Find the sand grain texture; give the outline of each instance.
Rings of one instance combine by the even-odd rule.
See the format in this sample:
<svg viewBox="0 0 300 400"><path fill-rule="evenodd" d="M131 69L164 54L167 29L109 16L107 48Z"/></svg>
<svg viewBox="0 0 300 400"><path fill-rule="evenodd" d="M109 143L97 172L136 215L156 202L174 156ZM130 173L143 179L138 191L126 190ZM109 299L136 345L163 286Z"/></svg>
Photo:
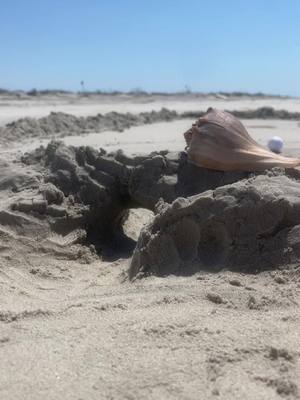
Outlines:
<svg viewBox="0 0 300 400"><path fill-rule="evenodd" d="M152 275L130 281L127 274L131 262L130 253L142 227L144 232L151 231L148 218L143 211L128 211L128 207L141 207L154 210L157 218L164 215L165 202L161 201L156 205L160 197L171 204L178 196L186 197L205 192L216 195L214 200L220 211L229 205L228 188L235 191L232 196L240 205L241 215L245 209L241 196L247 181L249 188L257 188L259 203L269 200L276 210L280 190L290 194L284 210L293 218L270 233L273 214L263 213L261 221L271 240L284 229L296 229L298 214L298 172L278 170L255 176L206 170L187 164L184 155L179 155L180 146L171 153L160 147L150 157L145 141L132 136L131 143L146 149L143 155L135 156L120 152L108 153L87 147L75 149L56 142L20 158L13 150L14 141L9 149L1 148L0 197L0 398L11 400L60 399L256 399L298 399L300 395L299 331L300 265L296 257L283 264L266 265L256 274L243 272L238 262L235 270L198 269L188 276L174 275L172 269L164 277ZM80 112L86 116L101 112L130 110L134 112L157 110L172 100L150 99L107 101L100 106L97 101L56 98L5 100L10 105L0 106L0 120L15 120L20 116L43 117L51 111ZM181 245L181 259L198 257L198 250L191 246L189 238L197 232L199 221L194 225L182 220L184 227L174 237ZM264 121L263 127L254 129L262 138L275 130L264 127L272 124L279 129L289 127L287 143L297 155L297 122ZM234 99L234 110L238 101L241 109L266 105L297 111L297 101L290 99L247 99L243 102ZM112 242L105 244L96 240L102 229L95 231L98 222L103 220L112 203L116 212L109 220ZM202 98L205 107L192 107L189 101L174 98L179 111L207 108L214 105L211 98ZM295 230L288 238L287 252L286 256L293 256L289 249L298 250L298 235ZM172 230L173 222L167 218L163 231ZM259 208L253 208L253 217L258 219ZM230 109L227 100L219 99L226 105L222 108ZM174 219L181 219L177 208ZM263 122L249 121L257 126ZM124 243L124 233L129 236Z"/></svg>

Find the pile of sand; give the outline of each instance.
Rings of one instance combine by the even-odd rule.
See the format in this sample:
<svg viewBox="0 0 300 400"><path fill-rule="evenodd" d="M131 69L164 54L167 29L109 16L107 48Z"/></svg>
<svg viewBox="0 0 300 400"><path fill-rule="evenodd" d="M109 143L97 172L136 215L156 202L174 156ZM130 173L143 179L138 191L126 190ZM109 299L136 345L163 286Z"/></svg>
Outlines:
<svg viewBox="0 0 300 400"><path fill-rule="evenodd" d="M83 117L79 117L61 112L51 112L49 116L40 118L22 118L16 121L10 123L0 129L0 142L4 142L17 141L21 139L36 138L45 138L62 137L68 135L79 135L94 132L99 133L105 131L122 131L128 128L152 123L173 121L179 119L196 119L204 115L207 111L196 111L178 112L163 108L159 111L142 112L137 114L127 113L110 112L104 115L100 114L93 116ZM300 120L300 113L281 110L276 110L271 107L262 107L254 110L239 111L230 111L235 117L243 119L263 119Z"/></svg>
<svg viewBox="0 0 300 400"><path fill-rule="evenodd" d="M131 278L153 274L162 276L171 274L180 275L187 275L204 269L217 270L224 268L255 273L264 269L272 269L299 262L300 256L300 182L291 179L284 175L272 176L261 176L248 179L191 197L176 199L171 205L163 203L159 205L157 214L151 223L144 228L139 238L131 264L130 273Z"/></svg>
<svg viewBox="0 0 300 400"><path fill-rule="evenodd" d="M208 170L188 164L184 153L172 153L164 152L141 156L129 157L120 152L110 154L87 147L76 148L59 142L52 142L45 148L41 148L24 156L21 161L6 165L0 185L0 226L8 228L12 233L35 240L37 233L45 246L55 238L58 244L67 246L78 243L89 251L103 255L107 247L123 249L128 255L134 248L139 232L133 229L139 229L145 223L137 224L142 218L128 212L133 208L147 209L157 214L140 235L130 269L130 278L151 274L190 274L206 268L219 269L224 267L250 271L274 268L294 262L298 259L298 237L299 229L298 206L300 202L300 178L296 171L275 169L270 172L258 175L247 173L228 173ZM145 217L145 222L151 218L151 213Z"/></svg>
<svg viewBox="0 0 300 400"><path fill-rule="evenodd" d="M77 135L93 132L102 132L106 130L122 131L125 129L135 126L157 122L169 121L179 117L176 112L165 109L158 111L146 112L138 114L110 112L104 115L98 113L96 116L78 117L60 112L53 112L48 116L37 119L33 118L23 118L8 124L0 130L1 140L12 141L34 137L47 138L56 136Z"/></svg>

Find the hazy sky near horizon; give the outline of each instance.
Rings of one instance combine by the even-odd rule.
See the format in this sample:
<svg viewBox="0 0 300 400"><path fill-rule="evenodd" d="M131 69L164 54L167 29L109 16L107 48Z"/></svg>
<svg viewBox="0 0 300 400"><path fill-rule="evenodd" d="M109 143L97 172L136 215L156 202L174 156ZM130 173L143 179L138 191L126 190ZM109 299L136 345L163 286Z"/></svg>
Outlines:
<svg viewBox="0 0 300 400"><path fill-rule="evenodd" d="M186 86L195 91L259 91L277 94L300 95L300 0L216 0L211 2L199 0L84 0L0 0L0 45L1 51L0 74L0 87L12 89L55 88L80 90L80 81L84 79L86 90L128 90L139 88L150 91L180 91Z"/></svg>

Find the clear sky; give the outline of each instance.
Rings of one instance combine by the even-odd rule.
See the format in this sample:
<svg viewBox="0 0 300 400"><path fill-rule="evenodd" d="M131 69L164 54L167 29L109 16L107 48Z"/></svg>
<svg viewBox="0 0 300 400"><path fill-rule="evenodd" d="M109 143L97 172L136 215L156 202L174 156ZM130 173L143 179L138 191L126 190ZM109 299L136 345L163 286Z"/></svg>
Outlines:
<svg viewBox="0 0 300 400"><path fill-rule="evenodd" d="M195 91L261 91L276 94L300 95L300 0L95 0L0 0L0 86L11 89L56 88L78 90L83 79L87 90L128 90L140 88L150 91L182 91L186 85Z"/></svg>

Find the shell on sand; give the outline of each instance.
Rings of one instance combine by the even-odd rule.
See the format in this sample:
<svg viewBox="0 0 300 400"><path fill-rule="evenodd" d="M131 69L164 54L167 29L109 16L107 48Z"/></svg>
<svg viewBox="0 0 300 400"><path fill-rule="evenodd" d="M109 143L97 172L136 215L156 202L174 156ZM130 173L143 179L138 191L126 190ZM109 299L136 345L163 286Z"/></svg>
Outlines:
<svg viewBox="0 0 300 400"><path fill-rule="evenodd" d="M224 171L260 171L277 166L285 168L291 168L300 166L300 159L296 158L291 158L278 155L260 146L249 134L241 122L235 117L227 112L210 108L204 116L198 119L191 129L184 133L187 146L188 161L198 166L210 169Z"/></svg>

